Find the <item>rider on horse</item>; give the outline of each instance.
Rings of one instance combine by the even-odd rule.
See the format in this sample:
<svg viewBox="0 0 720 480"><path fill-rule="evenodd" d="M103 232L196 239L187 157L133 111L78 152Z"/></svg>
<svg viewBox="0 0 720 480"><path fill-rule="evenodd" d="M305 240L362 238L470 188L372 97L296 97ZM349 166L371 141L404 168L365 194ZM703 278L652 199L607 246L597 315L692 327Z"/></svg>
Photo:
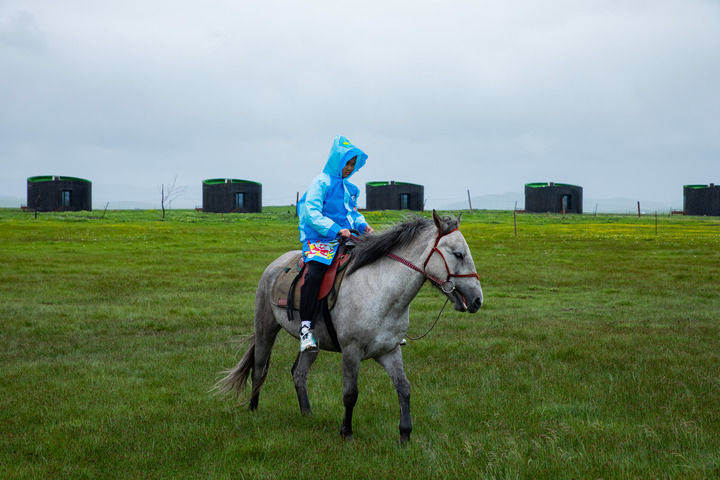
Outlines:
<svg viewBox="0 0 720 480"><path fill-rule="evenodd" d="M337 136L334 140L329 156L322 173L315 178L299 201L297 207L299 222L300 240L307 271L300 295L300 352L318 348L317 342L312 332L314 319L319 303L317 298L323 276L339 247L338 237L350 238L352 229L362 233L370 233L374 231L367 223L363 215L358 212L357 203L359 188L347 180L366 163L367 155L343 136Z"/></svg>

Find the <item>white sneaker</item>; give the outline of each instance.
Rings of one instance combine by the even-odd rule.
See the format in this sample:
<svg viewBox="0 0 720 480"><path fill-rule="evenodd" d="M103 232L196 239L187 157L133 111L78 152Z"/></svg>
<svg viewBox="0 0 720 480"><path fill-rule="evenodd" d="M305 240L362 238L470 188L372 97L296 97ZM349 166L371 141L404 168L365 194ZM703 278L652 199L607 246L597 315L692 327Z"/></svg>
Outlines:
<svg viewBox="0 0 720 480"><path fill-rule="evenodd" d="M300 331L300 353L309 350L317 350L318 346L315 338L310 329L306 327L302 327Z"/></svg>

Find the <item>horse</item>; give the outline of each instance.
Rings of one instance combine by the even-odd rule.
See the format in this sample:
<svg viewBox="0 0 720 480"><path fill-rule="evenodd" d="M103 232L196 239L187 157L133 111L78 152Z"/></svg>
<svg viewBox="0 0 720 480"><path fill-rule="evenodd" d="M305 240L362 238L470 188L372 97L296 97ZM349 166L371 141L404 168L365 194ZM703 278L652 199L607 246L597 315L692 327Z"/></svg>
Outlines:
<svg viewBox="0 0 720 480"><path fill-rule="evenodd" d="M340 431L343 439L352 440L352 414L358 398L358 374L361 361L372 358L382 365L394 384L400 404L400 443L409 441L412 428L410 412L410 384L404 371L401 347L409 325L409 306L427 279L451 301L456 311L476 313L483 304L483 296L479 278L467 242L459 230L460 216L439 216L434 209L431 220L418 216L397 224L386 231L361 236L357 239L349 269L343 281L332 314L337 343L332 338L325 323L318 318L314 323L314 332L321 350L340 351L342 358L342 396L345 409ZM285 307L278 306L271 297L273 283L290 259L300 251L292 251L284 254L270 264L260 278L255 300L254 333L250 338L250 345L240 361L215 386L223 392L240 394L251 375L253 384L248 407L252 411L257 410L260 390L267 377L271 352L278 332L283 329L298 339L300 322L296 315L288 315ZM309 416L312 412L306 388L308 373L318 354L318 350L299 352L291 371L301 413Z"/></svg>

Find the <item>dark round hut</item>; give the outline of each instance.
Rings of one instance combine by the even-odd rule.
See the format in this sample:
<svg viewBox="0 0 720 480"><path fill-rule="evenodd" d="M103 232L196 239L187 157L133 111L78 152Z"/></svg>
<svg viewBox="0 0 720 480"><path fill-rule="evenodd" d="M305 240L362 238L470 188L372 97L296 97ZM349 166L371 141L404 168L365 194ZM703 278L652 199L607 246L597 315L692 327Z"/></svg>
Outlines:
<svg viewBox="0 0 720 480"><path fill-rule="evenodd" d="M684 205L683 210L685 215L697 215L720 216L720 186L716 186L713 182L708 185L684 185Z"/></svg>
<svg viewBox="0 0 720 480"><path fill-rule="evenodd" d="M529 212L542 213L546 212L557 213L576 213L581 214L583 206L583 190L581 186L550 182L548 183L529 183L525 185L525 210Z"/></svg>
<svg viewBox="0 0 720 480"><path fill-rule="evenodd" d="M76 177L60 176L34 176L27 179L27 205L29 209L43 212L54 211L92 211L92 183L88 180Z"/></svg>
<svg viewBox="0 0 720 480"><path fill-rule="evenodd" d="M424 186L410 183L389 181L366 182L366 210L409 210L424 211Z"/></svg>
<svg viewBox="0 0 720 480"><path fill-rule="evenodd" d="M239 212L243 213L252 212L261 212L262 208L262 183L238 179L208 179L203 181L203 211L215 213L230 213Z"/></svg>

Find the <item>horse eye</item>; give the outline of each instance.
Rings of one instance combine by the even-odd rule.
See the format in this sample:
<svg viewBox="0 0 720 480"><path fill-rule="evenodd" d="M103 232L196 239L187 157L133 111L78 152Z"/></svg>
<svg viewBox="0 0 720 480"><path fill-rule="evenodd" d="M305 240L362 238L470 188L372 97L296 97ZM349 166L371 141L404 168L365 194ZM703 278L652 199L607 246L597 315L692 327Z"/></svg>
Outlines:
<svg viewBox="0 0 720 480"><path fill-rule="evenodd" d="M464 253L456 251L452 253L454 254L454 256L459 259L462 260L464 257L465 256Z"/></svg>

